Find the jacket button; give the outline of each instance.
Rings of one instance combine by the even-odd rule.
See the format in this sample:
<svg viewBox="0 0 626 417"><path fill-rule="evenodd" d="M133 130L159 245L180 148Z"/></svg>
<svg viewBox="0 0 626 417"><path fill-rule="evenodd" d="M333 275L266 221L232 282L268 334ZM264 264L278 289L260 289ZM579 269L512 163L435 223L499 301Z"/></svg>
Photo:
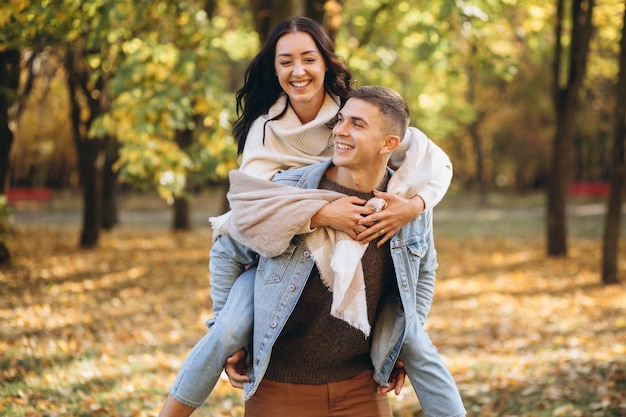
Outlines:
<svg viewBox="0 0 626 417"><path fill-rule="evenodd" d="M311 256L311 252L308 250L306 250L303 252L303 256L308 258L309 257Z"/></svg>
<svg viewBox="0 0 626 417"><path fill-rule="evenodd" d="M290 286L289 284L289 290L293 292L293 290L294 292L296 288L295 285L291 284Z"/></svg>
<svg viewBox="0 0 626 417"><path fill-rule="evenodd" d="M270 325L271 328L275 328L277 327L277 323L276 322L272 322Z"/></svg>

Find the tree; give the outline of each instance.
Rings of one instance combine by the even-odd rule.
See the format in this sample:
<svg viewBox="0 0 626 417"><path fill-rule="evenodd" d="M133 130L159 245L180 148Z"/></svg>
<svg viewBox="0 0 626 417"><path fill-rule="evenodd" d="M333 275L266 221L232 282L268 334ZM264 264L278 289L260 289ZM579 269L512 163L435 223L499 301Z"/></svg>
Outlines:
<svg viewBox="0 0 626 417"><path fill-rule="evenodd" d="M104 112L99 94L90 94L95 91L105 94L105 79L100 76L96 83L97 87L91 85L92 74L86 61L84 42L77 42L76 46L66 51L65 68L67 74L68 88L71 111L71 120L73 135L79 157L79 172L81 185L83 193L83 216L80 247L92 247L98 244L100 226L102 222L102 193L105 138L90 138L87 134L94 120ZM82 102L87 102L88 114L84 115Z"/></svg>
<svg viewBox="0 0 626 417"><path fill-rule="evenodd" d="M9 185L9 179L10 157L14 139L13 132L10 127L11 121L15 122L21 110L22 98L28 94L33 84L33 76L32 65L34 58L34 53L29 60L29 70L26 85L20 96L19 92L22 50L26 45L37 51L41 46L41 38L46 36L43 30L41 34L28 27L34 22L40 21L46 15L39 10L34 11L37 15L31 16L24 12L28 7L28 1L14 1L7 5L0 6L0 151L0 194L7 193Z"/></svg>
<svg viewBox="0 0 626 417"><path fill-rule="evenodd" d="M17 92L19 85L20 61L20 52L16 49L8 49L0 52L0 195L5 194L8 189L9 183L9 157L13 143L13 133L9 126L9 109L16 100Z"/></svg>
<svg viewBox="0 0 626 417"><path fill-rule="evenodd" d="M252 12L256 32L258 33L261 43L264 43L271 32L280 22L287 18L294 16L306 16L322 24L325 28L330 37L334 40L341 24L341 10L342 12L341 0L291 0L287 1L271 0L249 0L249 4Z"/></svg>
<svg viewBox="0 0 626 417"><path fill-rule="evenodd" d="M142 32L120 44L120 49L124 56L109 84L109 93L112 98L110 110L99 118L90 131L93 136L113 135L120 141L118 168L121 180L142 189L155 188L173 209L172 227L177 230L190 229L189 199L193 190L211 181L218 181L227 176L228 171L236 167L236 146L230 134L230 122L233 118L234 99L227 89L231 84L229 77L239 75L238 71L232 71L232 63L248 59L258 47L258 38L248 31L249 26L238 20L236 7L213 10L214 16L207 15L202 3L163 4L147 16L153 23ZM158 20L164 15L168 16L167 23Z"/></svg>
<svg viewBox="0 0 626 417"><path fill-rule="evenodd" d="M579 100L579 93L585 76L589 47L592 31L593 0L572 0L571 8L569 36L566 36L565 29L567 22L565 15L565 0L557 0L557 19L555 27L555 40L556 44L553 67L554 86L553 97L556 114L556 130L553 141L548 189L547 224L547 250L549 256L565 256L567 252L567 206L568 186L571 175L572 159L572 145L575 132L576 116ZM569 51L565 54L566 42L569 42Z"/></svg>
<svg viewBox="0 0 626 417"><path fill-rule="evenodd" d="M121 0L104 5L96 1L56 0L49 2L39 2L13 1L11 5L0 10L0 21L4 22L7 12L11 23L9 30L14 32L7 37L16 49L31 51L34 58L41 51L48 47L54 46L64 58L64 66L67 76L70 107L70 120L80 162L80 176L83 189L83 229L81 233L80 246L89 247L97 244L100 225L101 201L101 177L102 161L101 154L105 138L90 140L87 136L90 125L107 106L106 81L113 65L105 69L99 63L110 64L114 62L103 58L104 54L111 51L110 45L115 42L121 31L110 34L108 22L113 21L122 29L126 20L122 18L122 13L115 17L116 8L125 3L130 11L138 5ZM3 26L2 40L7 35Z"/></svg>
<svg viewBox="0 0 626 417"><path fill-rule="evenodd" d="M545 91L521 68L534 70L534 74L541 74L548 39L544 28L553 10L543 2L531 0L516 3L484 1L456 2L432 0L417 8L404 1L359 2L346 0L343 4L354 14L339 33L338 49L347 60L360 84L382 84L402 91L410 106L413 124L423 130L449 153L455 166L455 184L476 186L485 202L490 186L498 179L500 184L514 186L518 171L540 170L546 163L545 159L532 155L534 148L528 146L529 142L544 141L544 134L536 135L529 132L542 132L548 123L536 116L536 125L519 116L521 112L546 114L535 103L544 101ZM521 91L520 97L529 97L528 85L533 87L529 108L521 109L511 103L511 96ZM501 153L512 148L514 142L534 162L526 164L515 155L508 156ZM506 116L508 123L501 123Z"/></svg>
<svg viewBox="0 0 626 417"><path fill-rule="evenodd" d="M619 282L618 271L618 254L624 185L626 178L625 144L626 138L626 7L623 13L622 31L620 44L619 71L615 91L614 130L613 139L612 161L610 171L610 181L611 187L607 207L607 214L605 220L603 242L602 265L602 283L607 284L615 284Z"/></svg>
<svg viewBox="0 0 626 417"><path fill-rule="evenodd" d="M249 2L253 16L255 29L259 36L261 43L264 43L271 32L278 24L285 19L294 15L294 13L302 13L298 6L300 2L296 0L282 1L284 0L250 0Z"/></svg>

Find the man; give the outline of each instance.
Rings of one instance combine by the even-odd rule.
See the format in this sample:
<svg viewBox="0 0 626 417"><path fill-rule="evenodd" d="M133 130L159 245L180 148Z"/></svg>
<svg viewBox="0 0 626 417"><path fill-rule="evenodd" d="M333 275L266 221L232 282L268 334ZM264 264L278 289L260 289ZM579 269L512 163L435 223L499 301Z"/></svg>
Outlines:
<svg viewBox="0 0 626 417"><path fill-rule="evenodd" d="M252 352L245 365L243 350L229 358L226 370L234 386L244 386L247 401L245 415L249 417L262 416L392 416L387 396L377 390L378 384L387 384L397 360L403 361L427 416L456 417L466 415L454 382L423 328L432 300L437 263L432 230L432 210L426 210L421 216L404 227L382 246L368 245L354 274L356 285L333 281L324 267L326 260L319 258L320 251L313 248L307 235L295 237L285 253L273 258L260 257L254 282L254 323ZM333 159L317 165L280 172L274 178L274 183L309 189L328 190L367 199L373 196L373 190L385 190L391 174L387 166L391 154L398 146L407 128L409 119L408 107L400 95L383 87L363 87L351 92L333 131L335 146ZM222 235L216 242L210 255L213 264L212 285L231 282L257 257L255 252ZM331 233L326 240L339 244ZM345 307L338 313L337 304ZM384 230L378 230L381 237L386 234Z"/></svg>

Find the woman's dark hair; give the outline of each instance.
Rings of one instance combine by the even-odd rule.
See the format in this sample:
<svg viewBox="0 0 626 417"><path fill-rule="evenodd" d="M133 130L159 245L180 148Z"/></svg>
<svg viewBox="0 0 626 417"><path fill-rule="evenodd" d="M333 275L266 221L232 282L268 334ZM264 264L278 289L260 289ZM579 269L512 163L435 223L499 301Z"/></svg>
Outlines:
<svg viewBox="0 0 626 417"><path fill-rule="evenodd" d="M244 85L236 94L238 120L233 124L233 135L238 143L238 155L243 152L247 135L253 122L260 116L267 113L283 91L275 74L274 63L277 42L284 34L298 32L306 32L311 36L324 59L327 67L324 83L326 91L339 97L342 105L351 89L352 75L347 65L339 60L334 51L333 43L321 25L312 19L305 17L294 17L281 22L269 36L263 48L250 63L245 74ZM273 119L278 119L284 115L289 105L289 98L287 97L286 108Z"/></svg>

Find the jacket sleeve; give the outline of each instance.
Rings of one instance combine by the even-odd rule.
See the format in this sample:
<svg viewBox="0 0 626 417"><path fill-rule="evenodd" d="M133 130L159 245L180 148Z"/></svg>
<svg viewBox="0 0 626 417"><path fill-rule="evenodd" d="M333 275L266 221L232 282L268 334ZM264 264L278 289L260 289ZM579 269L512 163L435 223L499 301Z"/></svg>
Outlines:
<svg viewBox="0 0 626 417"><path fill-rule="evenodd" d="M390 160L390 165L397 167L397 171L389 182L388 191L406 198L410 198L418 195L424 200L426 208L431 208L437 205L445 195L451 182L453 173L452 164L447 154L421 131L410 126L399 147L394 151Z"/></svg>
<svg viewBox="0 0 626 417"><path fill-rule="evenodd" d="M433 169L431 179L422 190L417 193L424 200L426 208L431 208L437 205L444 197L451 183L453 172L452 164L446 153L438 146L431 141L433 160Z"/></svg>
<svg viewBox="0 0 626 417"><path fill-rule="evenodd" d="M226 302L231 289L235 281L247 268L256 263L258 256L254 251L238 243L234 240L226 235L222 235L216 240L211 248L209 266L211 289L211 295L214 315L216 318Z"/></svg>
<svg viewBox="0 0 626 417"><path fill-rule="evenodd" d="M416 287L416 310L417 316L423 326L429 313L432 304L435 288L436 274L436 270L438 266L436 249L433 235L432 210L428 210L423 215L428 215L428 232L425 238L426 240L427 250L420 263L419 275Z"/></svg>

